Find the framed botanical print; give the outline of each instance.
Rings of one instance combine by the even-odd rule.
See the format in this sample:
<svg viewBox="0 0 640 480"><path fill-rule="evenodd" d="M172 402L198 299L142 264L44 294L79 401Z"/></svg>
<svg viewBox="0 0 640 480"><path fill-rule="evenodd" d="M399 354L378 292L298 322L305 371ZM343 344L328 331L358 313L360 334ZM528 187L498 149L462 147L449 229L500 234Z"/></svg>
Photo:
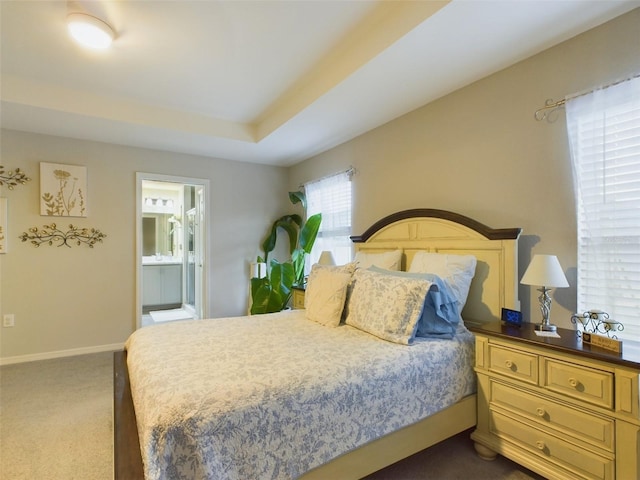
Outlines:
<svg viewBox="0 0 640 480"><path fill-rule="evenodd" d="M82 217L87 217L87 169L83 166L70 165L40 162L40 214L47 216Z"/></svg>

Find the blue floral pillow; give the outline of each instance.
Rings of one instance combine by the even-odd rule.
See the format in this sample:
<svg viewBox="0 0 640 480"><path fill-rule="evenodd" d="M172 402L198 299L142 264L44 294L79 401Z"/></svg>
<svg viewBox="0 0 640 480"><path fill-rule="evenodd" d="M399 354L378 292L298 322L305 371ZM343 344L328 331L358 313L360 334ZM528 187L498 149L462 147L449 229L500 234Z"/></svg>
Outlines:
<svg viewBox="0 0 640 480"><path fill-rule="evenodd" d="M353 275L353 287L350 298L348 315L345 323L383 339L393 342L407 345L412 342L416 332L418 321L422 313L426 295L432 282L422 279L406 278L381 274L368 270L358 270Z"/></svg>
<svg viewBox="0 0 640 480"><path fill-rule="evenodd" d="M369 270L382 274L399 277L428 280L432 284L426 296L424 308L418 323L416 337L452 338L456 331L460 320L459 306L459 302L448 283L437 275L428 273L417 273L401 272L385 270L372 266Z"/></svg>

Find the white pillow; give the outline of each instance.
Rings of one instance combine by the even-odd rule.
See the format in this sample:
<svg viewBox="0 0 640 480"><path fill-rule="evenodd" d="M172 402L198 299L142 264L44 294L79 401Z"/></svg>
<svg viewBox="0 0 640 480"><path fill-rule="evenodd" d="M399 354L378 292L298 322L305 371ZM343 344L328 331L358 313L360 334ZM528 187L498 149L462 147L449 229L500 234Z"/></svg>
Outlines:
<svg viewBox="0 0 640 480"><path fill-rule="evenodd" d="M477 261L474 255L463 255L445 254L420 251L415 253L408 272L417 273L431 273L437 275L447 282L450 286L459 303L459 311L461 312L466 303L467 298L471 282L474 277Z"/></svg>
<svg viewBox="0 0 640 480"><path fill-rule="evenodd" d="M354 261L358 268L365 269L374 266L388 270L399 271L401 270L402 250L398 249L398 250L380 253L372 253L360 251L357 252Z"/></svg>
<svg viewBox="0 0 640 480"><path fill-rule="evenodd" d="M308 278L305 294L305 301L306 317L311 320L326 326L337 327L340 323L345 303L347 292L347 288L351 281L352 274L333 268L324 268L314 264Z"/></svg>
<svg viewBox="0 0 640 480"><path fill-rule="evenodd" d="M391 276L377 273L367 270L358 269L353 276L353 288L349 302L349 309L345 324L352 326L388 341L409 345L413 340L422 311L426 295L431 283L426 280Z"/></svg>

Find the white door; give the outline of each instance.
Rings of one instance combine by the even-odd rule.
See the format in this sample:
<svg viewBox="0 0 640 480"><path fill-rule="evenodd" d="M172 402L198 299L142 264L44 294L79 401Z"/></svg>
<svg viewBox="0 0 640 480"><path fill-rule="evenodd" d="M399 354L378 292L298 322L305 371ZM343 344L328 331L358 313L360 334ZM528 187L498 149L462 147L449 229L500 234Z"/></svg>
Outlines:
<svg viewBox="0 0 640 480"><path fill-rule="evenodd" d="M196 189L196 217L194 236L196 240L194 249L195 253L195 306L197 318L204 318L203 307L204 277L204 245L205 207L205 199L204 188L200 187Z"/></svg>
<svg viewBox="0 0 640 480"><path fill-rule="evenodd" d="M137 172L136 176L137 182L137 218L136 265L137 279L136 283L137 323L138 328L143 325L143 313L150 308L144 305L145 293L149 286L145 285L144 268L159 262L172 264L180 261L180 280L169 305L176 303L195 318L205 318L207 314L206 270L207 234L206 214L208 202L208 192L209 180L144 173ZM152 213L161 227L154 230L158 236L152 247L144 238L149 229L143 229L143 218L148 218ZM177 190L181 193L175 198L164 198L163 188L167 190ZM168 208L172 204L176 206L176 210L169 212L156 212L152 209ZM151 247L157 254L148 251Z"/></svg>
<svg viewBox="0 0 640 480"><path fill-rule="evenodd" d="M204 269L204 228L206 216L205 215L205 197L204 188L199 186L193 186L194 192L194 206L186 211L185 246L187 257L185 276L185 291L184 308L190 312L194 318L204 318L203 307Z"/></svg>

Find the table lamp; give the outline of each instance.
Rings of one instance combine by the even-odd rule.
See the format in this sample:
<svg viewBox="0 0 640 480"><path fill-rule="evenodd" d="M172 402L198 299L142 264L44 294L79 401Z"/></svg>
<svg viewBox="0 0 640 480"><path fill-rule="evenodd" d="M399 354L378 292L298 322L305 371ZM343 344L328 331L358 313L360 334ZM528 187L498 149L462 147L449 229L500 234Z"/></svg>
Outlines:
<svg viewBox="0 0 640 480"><path fill-rule="evenodd" d="M335 265L335 261L331 251L322 251L318 261L318 264L331 266Z"/></svg>
<svg viewBox="0 0 640 480"><path fill-rule="evenodd" d="M549 319L552 301L548 293L551 287L568 287L569 285L558 259L555 255L535 255L531 261L520 282L522 284L529 285L542 286L538 289L541 293L538 298L542 315L542 323L535 326L536 330L555 332L557 327L550 323Z"/></svg>

